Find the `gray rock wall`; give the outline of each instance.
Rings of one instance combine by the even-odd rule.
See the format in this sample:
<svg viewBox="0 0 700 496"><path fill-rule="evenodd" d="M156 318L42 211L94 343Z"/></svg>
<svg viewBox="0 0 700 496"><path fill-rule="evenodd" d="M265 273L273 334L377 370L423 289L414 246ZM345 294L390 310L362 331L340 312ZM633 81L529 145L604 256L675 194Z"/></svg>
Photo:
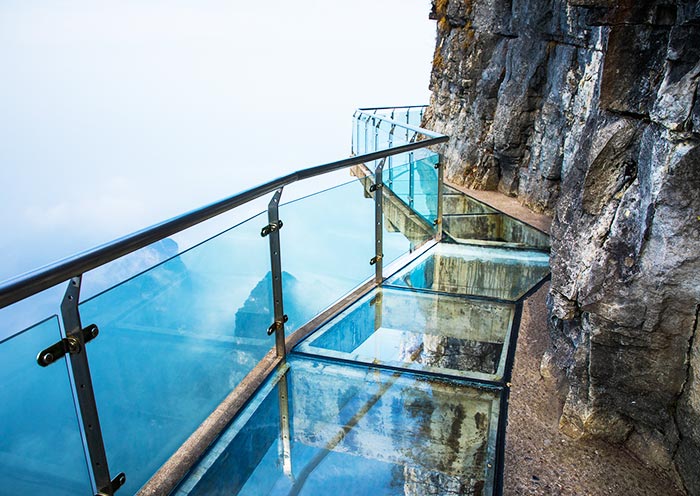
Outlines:
<svg viewBox="0 0 700 496"><path fill-rule="evenodd" d="M453 136L444 150L448 179L470 187L502 190L533 209L553 214L550 300L552 347L542 364L542 374L558 383L567 394L560 426L573 437L595 435L626 446L648 463L675 474L690 494L700 494L700 473L696 467L700 454L700 343L695 339L700 301L700 101L697 97L700 68L700 2L639 0L434 0L432 15L439 27L431 84L433 94L425 125Z"/></svg>

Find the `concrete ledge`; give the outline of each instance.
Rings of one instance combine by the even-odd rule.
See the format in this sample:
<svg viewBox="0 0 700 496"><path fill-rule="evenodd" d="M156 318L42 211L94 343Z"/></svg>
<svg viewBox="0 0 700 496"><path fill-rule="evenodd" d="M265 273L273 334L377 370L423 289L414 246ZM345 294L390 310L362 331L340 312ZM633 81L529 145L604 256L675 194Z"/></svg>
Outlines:
<svg viewBox="0 0 700 496"><path fill-rule="evenodd" d="M281 358L277 357L275 351L271 350L226 398L187 440L138 492L137 496L153 496L169 494L174 490L187 473L199 460L203 454L262 384L281 362Z"/></svg>

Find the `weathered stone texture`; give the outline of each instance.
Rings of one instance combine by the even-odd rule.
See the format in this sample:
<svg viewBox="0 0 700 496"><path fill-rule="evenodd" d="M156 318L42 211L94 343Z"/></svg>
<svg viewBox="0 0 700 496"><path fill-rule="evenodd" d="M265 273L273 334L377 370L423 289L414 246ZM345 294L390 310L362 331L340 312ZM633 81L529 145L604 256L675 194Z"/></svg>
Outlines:
<svg viewBox="0 0 700 496"><path fill-rule="evenodd" d="M559 382L566 395L561 427L572 436L598 436L624 445L653 466L672 472L690 494L700 494L700 473L696 467L700 451L700 341L695 338L700 306L700 165L700 2L634 0L435 0L432 15L438 22L438 37L431 83L433 94L424 124L453 137L444 149L448 179L473 188L496 189L519 198L526 206L553 214L551 267L550 328L554 345L542 363L543 376Z"/></svg>

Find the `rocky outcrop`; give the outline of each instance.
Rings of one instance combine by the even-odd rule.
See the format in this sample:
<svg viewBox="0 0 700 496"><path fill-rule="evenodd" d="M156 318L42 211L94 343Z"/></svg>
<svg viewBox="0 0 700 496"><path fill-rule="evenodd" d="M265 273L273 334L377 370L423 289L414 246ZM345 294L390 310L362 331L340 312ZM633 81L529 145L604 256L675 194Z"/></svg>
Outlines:
<svg viewBox="0 0 700 496"><path fill-rule="evenodd" d="M433 95L424 125L453 136L444 150L447 177L457 183L480 189L496 189L518 198L533 209L553 214L550 307L552 346L541 365L543 375L556 381L566 393L561 427L572 436L597 436L625 446L653 466L669 471L692 494L700 494L700 474L695 467L700 454L700 342L695 338L700 307L700 103L697 97L700 74L700 2L641 0L435 0L432 15L438 22L438 36L431 85Z"/></svg>

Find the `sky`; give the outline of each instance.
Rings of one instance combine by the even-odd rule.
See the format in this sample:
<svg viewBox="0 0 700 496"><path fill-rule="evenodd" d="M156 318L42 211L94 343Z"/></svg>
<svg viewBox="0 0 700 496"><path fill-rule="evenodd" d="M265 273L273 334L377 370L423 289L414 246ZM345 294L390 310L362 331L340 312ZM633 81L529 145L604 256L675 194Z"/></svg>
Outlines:
<svg viewBox="0 0 700 496"><path fill-rule="evenodd" d="M429 0L358 0L338 2L308 0L255 2L202 0L120 1L5 0L0 5L0 192L0 280L4 280L241 191L292 171L348 157L350 151L351 119L355 107L428 104L428 85L436 28L428 18ZM0 340L23 322L37 321L43 309L22 311L24 319L10 320L0 312ZM262 209L262 203L240 208L236 214L242 219ZM297 187L297 196L318 187L321 183Z"/></svg>

